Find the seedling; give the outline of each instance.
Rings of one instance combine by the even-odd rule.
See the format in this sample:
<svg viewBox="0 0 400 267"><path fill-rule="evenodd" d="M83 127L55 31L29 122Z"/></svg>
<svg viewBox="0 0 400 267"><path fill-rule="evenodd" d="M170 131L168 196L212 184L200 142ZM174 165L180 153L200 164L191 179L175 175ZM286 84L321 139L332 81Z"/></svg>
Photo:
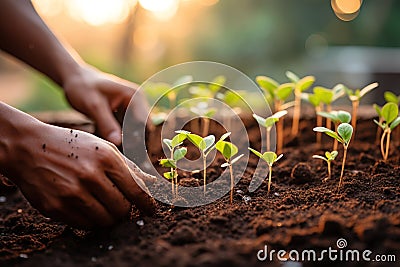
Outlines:
<svg viewBox="0 0 400 267"><path fill-rule="evenodd" d="M178 193L178 186L177 188L178 183L177 179L178 177L177 166L177 162L183 158L184 158L187 152L187 147L180 147L185 139L188 137L183 133L179 133L171 139L163 139L163 143L166 144L170 152L170 157L166 159L161 159L159 162L160 165L164 167L171 168L170 172L164 172L164 177L171 180L172 194L175 197Z"/></svg>
<svg viewBox="0 0 400 267"><path fill-rule="evenodd" d="M307 76L300 79L297 75L292 72L288 71L287 70L286 75L295 85L294 93L295 95L294 111L293 115L292 132L292 136L296 136L298 132L301 108L301 98L302 92L303 92L312 86L312 85L315 81L315 77L311 76Z"/></svg>
<svg viewBox="0 0 400 267"><path fill-rule="evenodd" d="M207 136L209 132L210 119L214 116L217 111L215 108L211 108L209 107L207 102L199 102L195 107L191 107L190 110L192 112L201 117L202 121L202 136Z"/></svg>
<svg viewBox="0 0 400 267"><path fill-rule="evenodd" d="M332 103L344 95L344 86L340 84L339 84L330 89L324 87L318 86L313 89L314 90L314 94L317 95L321 102L326 105L326 111L331 113ZM326 127L331 130L331 119L327 117L326 123Z"/></svg>
<svg viewBox="0 0 400 267"><path fill-rule="evenodd" d="M341 188L343 181L343 176L344 170L347 154L347 150L352 137L353 132L353 128L350 124L346 123L341 123L338 127L336 132L333 131L324 127L315 127L313 130L317 132L322 132L335 139L342 144L344 148L344 152L343 157L342 166L338 190Z"/></svg>
<svg viewBox="0 0 400 267"><path fill-rule="evenodd" d="M211 151L215 150L215 137L214 135L210 135L205 137L204 138L196 134L191 133L187 131L180 130L175 132L179 134L184 134L191 143L199 149L203 162L203 180L204 196L206 193L206 178L207 180L206 173L207 161L207 157ZM230 134L230 132L221 136L220 141L222 141L227 138Z"/></svg>
<svg viewBox="0 0 400 267"><path fill-rule="evenodd" d="M272 170L273 164L282 158L283 154L280 154L279 156L274 152L269 151L262 154L256 150L249 147L249 150L252 152L267 163L269 167L269 172L268 189L267 194L269 194L272 181Z"/></svg>
<svg viewBox="0 0 400 267"><path fill-rule="evenodd" d="M384 97L387 102L391 102L396 104L399 105L400 103L400 95L398 96L396 96L393 92L389 91L387 91L384 93Z"/></svg>
<svg viewBox="0 0 400 267"><path fill-rule="evenodd" d="M271 135L271 131L276 122L278 122L280 118L287 114L287 111L285 110L281 111L280 111L270 116L271 117L264 118L256 114L253 114L254 119L256 119L256 120L261 126L266 128L266 150L269 151L271 150L271 140L270 142Z"/></svg>
<svg viewBox="0 0 400 267"><path fill-rule="evenodd" d="M382 132L382 128L379 125L381 125L384 121L384 119L382 115L382 107L376 104L373 104L373 108L374 108L378 116L378 127L377 128L375 144L379 144L380 142L381 135L383 131Z"/></svg>
<svg viewBox="0 0 400 267"><path fill-rule="evenodd" d="M357 115L359 103L362 97L366 95L369 92L378 87L379 84L376 82L366 86L362 89L352 90L346 87L344 87L345 90L349 98L352 103L352 119L351 124L354 130L354 132L356 131Z"/></svg>
<svg viewBox="0 0 400 267"><path fill-rule="evenodd" d="M328 119L328 118L335 123L335 131L337 131L337 128L340 123L349 123L351 120L351 114L348 112L340 110L341 111L322 112L318 112L318 116L319 115ZM334 151L337 150L338 144L338 140L336 139L334 139L334 143L333 148Z"/></svg>
<svg viewBox="0 0 400 267"><path fill-rule="evenodd" d="M221 167L229 167L230 175L230 182L231 180L230 187L230 202L232 205L233 201L233 195L234 181L233 170L232 165L237 162L240 158L244 156L244 154L242 154L237 157L233 159L231 158L234 156L238 153L238 149L236 145L235 145L230 142L220 140L215 144L216 148L223 156L226 162L221 165Z"/></svg>
<svg viewBox="0 0 400 267"><path fill-rule="evenodd" d="M274 112L278 112L283 110L294 105L294 102L285 103L285 102L294 90L294 83L288 83L280 84L271 78L266 76L257 76L256 81L260 87L265 91L268 102L273 102ZM284 117L282 120L278 121L276 125L277 131L277 149L278 153L282 151L283 145L283 133Z"/></svg>
<svg viewBox="0 0 400 267"><path fill-rule="evenodd" d="M323 105L321 99L321 95L316 93L312 94L308 93L302 93L302 98L308 101L308 102L314 106L315 111L316 115L316 119L317 127L321 127L322 125L322 117L317 113L322 111L322 107ZM316 138L316 140L317 144L321 144L321 133L317 133Z"/></svg>
<svg viewBox="0 0 400 267"><path fill-rule="evenodd" d="M383 133L381 139L381 151L384 161L386 161L388 157L390 144L391 133L400 123L400 117L398 117L399 109L398 111L398 106L394 103L391 102L384 105L381 110L381 115L383 119L384 122L381 123L375 120L373 121L383 129ZM385 142L385 137L386 139L386 145Z"/></svg>
<svg viewBox="0 0 400 267"><path fill-rule="evenodd" d="M313 155L312 157L316 159L320 159L325 161L327 163L328 171L328 177L324 179L324 181L328 181L326 180L331 179L331 161L333 161L335 159L338 154L338 152L336 151L331 151L333 152L326 151L325 153L325 157L318 155Z"/></svg>

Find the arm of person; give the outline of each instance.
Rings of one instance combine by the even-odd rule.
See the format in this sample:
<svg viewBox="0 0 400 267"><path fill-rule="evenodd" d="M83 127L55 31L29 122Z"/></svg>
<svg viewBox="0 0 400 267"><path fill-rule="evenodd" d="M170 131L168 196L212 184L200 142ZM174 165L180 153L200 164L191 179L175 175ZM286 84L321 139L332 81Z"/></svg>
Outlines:
<svg viewBox="0 0 400 267"><path fill-rule="evenodd" d="M72 107L83 113L95 121L99 132L102 137L117 145L121 145L121 129L113 113L123 114L137 88L137 85L121 79L112 75L103 73L88 65L79 57L75 51L60 42L39 16L29 0L0 0L0 48L43 73L64 89L65 94ZM137 101L141 106L135 107L135 117L145 123L148 109L145 101Z"/></svg>
<svg viewBox="0 0 400 267"><path fill-rule="evenodd" d="M155 178L142 172L124 157L113 144L85 132L48 125L22 112L7 105L0 101L0 172L18 186L29 202L46 216L65 222L73 226L88 228L103 226L109 226L128 216L132 202L143 212L150 214L154 211L154 201L146 192L145 182L154 182Z"/></svg>

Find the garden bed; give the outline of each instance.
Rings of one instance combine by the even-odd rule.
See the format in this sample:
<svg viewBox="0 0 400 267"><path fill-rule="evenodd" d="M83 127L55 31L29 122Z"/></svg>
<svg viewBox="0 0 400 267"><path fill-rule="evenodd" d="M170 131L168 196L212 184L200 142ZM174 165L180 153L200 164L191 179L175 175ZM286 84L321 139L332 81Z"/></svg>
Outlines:
<svg viewBox="0 0 400 267"><path fill-rule="evenodd" d="M333 179L321 182L327 176L326 165L321 160L313 159L311 155L318 154L331 149L331 139L323 138L322 148L315 145L315 134L312 130L315 124L313 120L302 120L300 126L302 139L286 140L287 144L283 152L284 156L274 167L272 191L267 197L267 180L253 193L248 193L248 187L258 159L252 155L242 178L235 188L233 205L229 205L229 194L209 205L195 208L179 208L159 203L159 208L154 217L142 217L138 214L132 214L131 220L106 231L89 232L77 230L43 217L28 204L17 189L1 187L0 195L6 197L1 204L0 266L203 266L282 266L281 262L262 262L257 259L257 252L266 246L274 250L313 249L320 251L329 247L335 249L338 238L345 238L348 249L370 250L375 254L395 255L400 260L400 152L399 140L393 142L389 162L383 163L379 147L375 142L376 125L370 120L359 120L356 136L350 144L343 189L337 193L342 151L333 163ZM256 147L259 139L258 125L254 121L248 125L251 143ZM363 262L327 262L333 266L366 266L371 264ZM192 184L202 177L184 174L181 183ZM219 165L207 169L209 177L217 176L221 171ZM373 266L396 266L392 263L378 263ZM291 171L300 163L305 164L297 168L294 179ZM314 262L304 262L302 266L314 266ZM152 159L158 159L163 155L154 155Z"/></svg>

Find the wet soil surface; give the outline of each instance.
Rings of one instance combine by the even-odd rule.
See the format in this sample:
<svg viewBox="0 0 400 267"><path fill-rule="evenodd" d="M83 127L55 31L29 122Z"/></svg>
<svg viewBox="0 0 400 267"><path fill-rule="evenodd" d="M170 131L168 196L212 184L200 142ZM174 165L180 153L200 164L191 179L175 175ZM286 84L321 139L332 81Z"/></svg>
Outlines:
<svg viewBox="0 0 400 267"><path fill-rule="evenodd" d="M385 163L381 159L379 147L375 143L376 126L370 121L359 121L356 138L350 145L343 188L337 192L343 150L339 149L339 156L333 163L333 178L325 182L321 181L327 176L326 164L321 160L312 159L313 154L322 154L331 147L331 140L323 138L323 146L316 146L311 121L302 121L301 126L301 139L284 138L287 144L283 152L285 156L274 166L272 190L267 196L267 180L253 193L248 193L248 187L258 159L252 156L240 181L235 188L233 206L229 202L229 194L210 205L193 208L179 208L159 203L159 208L154 217L143 217L139 214L132 214L131 220L109 229L94 231L77 230L44 217L31 207L16 188L1 186L0 191L0 266L216 266L314 266L322 263L305 260L301 263L283 263L278 261L276 252L272 261L268 258L261 262L256 255L267 246L268 253L272 250L298 250L301 258L302 250L312 249L319 253L328 248L338 250L337 241L342 237L348 244L340 243L344 252L348 249L360 249L360 257L363 250L372 250L370 257L373 261L376 255L394 255L398 262L360 262L330 261L326 254L322 264L329 266L398 266L400 259L400 141L394 134L389 161ZM186 185L201 184L201 178L183 173L181 183ZM210 177L217 176L222 170L217 166L207 170ZM257 125L250 125L250 136L254 131L253 146L259 138L259 133L253 129ZM153 155L156 160L164 155ZM259 256L265 256L263 251Z"/></svg>

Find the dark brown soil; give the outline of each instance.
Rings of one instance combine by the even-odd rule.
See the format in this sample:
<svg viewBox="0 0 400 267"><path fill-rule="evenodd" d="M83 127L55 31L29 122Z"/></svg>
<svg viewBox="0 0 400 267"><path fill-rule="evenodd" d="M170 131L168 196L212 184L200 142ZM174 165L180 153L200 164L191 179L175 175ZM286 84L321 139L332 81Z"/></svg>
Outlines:
<svg viewBox="0 0 400 267"><path fill-rule="evenodd" d="M230 205L228 195L210 205L196 208L179 208L161 204L156 215L151 218L133 214L132 220L107 230L88 232L77 230L43 217L31 207L16 189L1 187L0 196L6 197L5 202L0 203L1 214L0 229L0 266L197 266L282 266L278 260L261 262L257 259L257 252L267 244L269 250L313 249L320 251L329 247L336 249L336 241L340 238L346 239L349 249L371 250L374 254L391 254L396 256L397 263L324 261L324 265L335 266L398 266L400 259L400 156L399 140L393 139L390 160L386 163L382 162L379 148L374 144L376 126L370 121L360 121L356 139L350 145L345 174L344 186L338 194L337 189L342 153L341 149L337 160L333 162L333 179L321 182L327 175L326 165L320 160L312 159L312 154L321 154L332 146L326 137L322 149L314 143L315 138L310 121L302 121L301 126L302 139L286 140L287 145L284 151L284 157L274 168L271 192L267 197L267 181L254 193L247 192L257 159L251 156L246 172L235 189L234 204ZM181 183L188 186L199 185L196 179L184 173ZM207 170L211 176L221 173L219 168ZM318 264L305 261L302 266L313 266ZM257 131L249 129L258 139ZM155 159L163 155L154 155ZM298 266L289 264L283 266Z"/></svg>

